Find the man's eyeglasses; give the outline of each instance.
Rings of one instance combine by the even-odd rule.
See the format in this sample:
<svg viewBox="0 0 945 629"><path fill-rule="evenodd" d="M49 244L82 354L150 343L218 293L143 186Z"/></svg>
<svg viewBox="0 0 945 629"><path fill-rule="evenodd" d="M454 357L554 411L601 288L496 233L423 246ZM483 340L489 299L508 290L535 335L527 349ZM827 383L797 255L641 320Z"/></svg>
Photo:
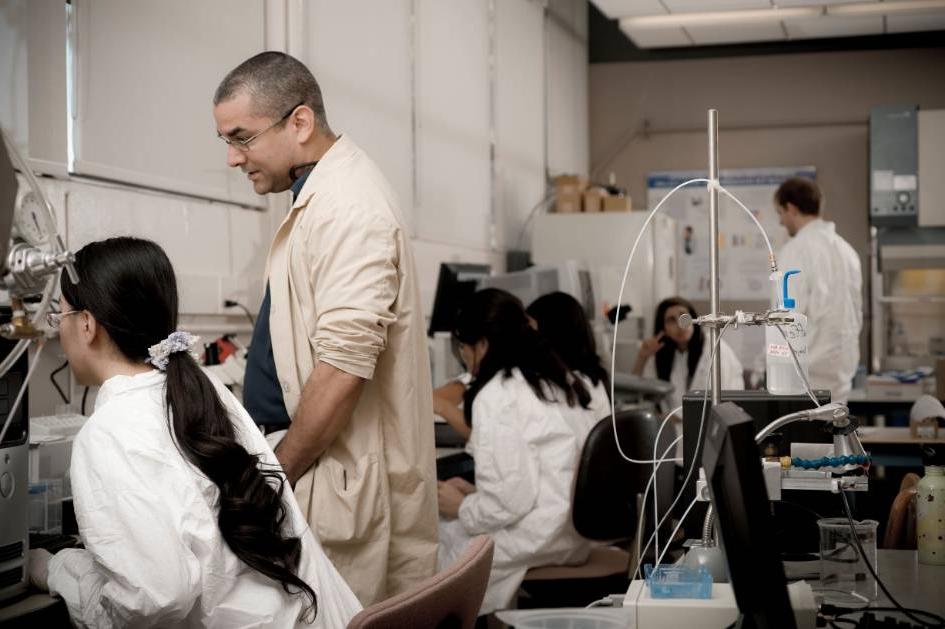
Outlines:
<svg viewBox="0 0 945 629"><path fill-rule="evenodd" d="M248 152L251 148L250 144L257 138L266 132L282 123L291 116L296 109L305 103L302 101L294 106L278 120L273 123L269 126L248 138L244 139L232 139L224 136L218 132L218 137L229 146L233 147L243 152Z"/></svg>
<svg viewBox="0 0 945 629"><path fill-rule="evenodd" d="M62 319L70 315L71 315L83 312L83 310L70 310L68 311L59 313L55 312L50 312L46 314L46 322L49 328L53 329L57 329L60 327Z"/></svg>

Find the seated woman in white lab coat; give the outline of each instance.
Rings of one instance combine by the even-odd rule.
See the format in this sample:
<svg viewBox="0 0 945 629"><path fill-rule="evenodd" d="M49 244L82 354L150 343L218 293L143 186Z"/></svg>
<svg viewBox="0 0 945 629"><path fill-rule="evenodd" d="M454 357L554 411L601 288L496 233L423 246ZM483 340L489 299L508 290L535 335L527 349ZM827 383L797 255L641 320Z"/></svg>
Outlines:
<svg viewBox="0 0 945 629"><path fill-rule="evenodd" d="M588 434L598 420L610 415L609 379L598 354L593 332L584 309L576 299L567 293L557 291L538 298L527 307L526 313L543 338L549 342L552 348L562 359L575 376L579 377L592 396L590 407L595 409L595 418L587 427ZM467 372L434 390L434 411L468 440L470 428L465 423L462 407L463 394L471 381L470 373Z"/></svg>
<svg viewBox="0 0 945 629"><path fill-rule="evenodd" d="M680 297L672 297L662 301L657 307L654 322L654 336L644 340L638 353L633 370L634 374L663 380L672 383L675 389L663 399L662 408L664 413L681 406L683 395L693 389L706 389L712 350L701 327L695 324L685 329L679 326L678 319L683 314L688 314L695 320L698 315L690 302ZM745 389L741 362L726 341L722 337L718 350L721 368L721 387L731 391ZM678 436L682 434L682 417L681 412L672 419ZM677 467L682 467L683 448L681 439L676 449Z"/></svg>
<svg viewBox="0 0 945 629"><path fill-rule="evenodd" d="M178 298L174 271L164 251L153 242L131 238L117 238L88 244L76 254L77 285L62 274L60 313L51 317L73 373L81 385L100 386L93 413L74 440L71 475L76 516L84 548L64 550L51 557L46 551L30 551L30 581L65 599L72 621L79 626L344 627L361 606L312 536L273 453L245 410L223 386L207 377L192 357L198 338L177 330Z"/></svg>
<svg viewBox="0 0 945 629"><path fill-rule="evenodd" d="M545 340L530 326L520 301L502 290L488 289L476 293L458 314L455 333L465 363L474 379L466 392L464 409L472 429L468 447L475 458L475 485L454 479L439 483L440 533L439 565L441 570L455 559L474 535L490 534L496 546L487 590L480 614L509 606L529 566L580 563L586 559L591 545L574 530L570 517L572 490L582 439L577 429L596 414L590 406L591 396L579 378L575 378Z"/></svg>
<svg viewBox="0 0 945 629"><path fill-rule="evenodd" d="M582 382L591 394L591 406L595 411L595 419L587 428L588 433L598 421L610 415L609 379L598 352L593 330L582 305L570 294L558 291L550 293L538 298L527 307L526 313L535 323L539 332L548 342L569 368Z"/></svg>

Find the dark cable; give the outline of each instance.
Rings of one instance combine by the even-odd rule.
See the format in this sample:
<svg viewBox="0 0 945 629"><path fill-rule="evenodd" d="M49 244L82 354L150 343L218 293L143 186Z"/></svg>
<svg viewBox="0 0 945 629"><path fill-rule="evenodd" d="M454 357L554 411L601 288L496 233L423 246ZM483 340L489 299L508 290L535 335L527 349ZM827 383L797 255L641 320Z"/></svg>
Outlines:
<svg viewBox="0 0 945 629"><path fill-rule="evenodd" d="M876 612L893 613L905 613L909 612L934 618L942 618L933 613L922 610L910 608L897 609L896 607L864 607L864 608L842 612L835 615L833 620L843 622L851 622L851 619L841 618L844 616L859 613L867 614L873 616ZM877 619L881 624L874 624L869 626L885 627L887 623L895 622L887 617L882 619ZM920 621L921 626L926 627L942 627L942 624L934 625L925 624Z"/></svg>
<svg viewBox="0 0 945 629"><path fill-rule="evenodd" d="M68 361L65 361L62 365L57 368L50 373L50 380L65 404L71 404L71 398L66 395L54 377L69 365Z"/></svg>
<svg viewBox="0 0 945 629"><path fill-rule="evenodd" d="M81 413L83 416L86 415L86 405L87 397L89 392L89 388L87 385L84 390L83 395L81 401Z"/></svg>
<svg viewBox="0 0 945 629"><path fill-rule="evenodd" d="M884 610L902 613L915 622L926 627L945 627L945 618L933 613L904 607L894 598L876 572L867 557L857 534L856 527L845 491L841 489L840 494L842 498L845 513L849 523L854 542L862 560L888 599L894 604L895 608L871 608L866 611L880 611ZM914 613L922 614L934 619L937 624L931 624L918 618ZM865 610L857 610L838 615L838 616L861 612Z"/></svg>
<svg viewBox="0 0 945 629"><path fill-rule="evenodd" d="M255 320L248 308L244 305L234 300L228 299L224 301L224 306L228 308L237 307L243 310L250 321L252 326L255 328Z"/></svg>

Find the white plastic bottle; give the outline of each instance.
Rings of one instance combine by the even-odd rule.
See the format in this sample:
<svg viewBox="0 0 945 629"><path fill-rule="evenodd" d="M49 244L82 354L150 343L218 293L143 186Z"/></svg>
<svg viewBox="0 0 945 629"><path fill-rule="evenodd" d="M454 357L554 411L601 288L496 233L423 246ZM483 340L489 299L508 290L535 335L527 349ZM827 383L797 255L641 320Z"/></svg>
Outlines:
<svg viewBox="0 0 945 629"><path fill-rule="evenodd" d="M939 454L942 447L928 445L923 448L925 475L919 482L916 489L917 525L917 539L918 561L923 564L927 564L945 566L945 465L945 454Z"/></svg>
<svg viewBox="0 0 945 629"><path fill-rule="evenodd" d="M780 326L780 330L774 326L766 326L765 332L766 344L766 381L768 391L773 394L802 394L806 392L805 381L808 375L807 332L807 317L796 311L796 301L788 295L788 280L793 275L799 274L800 270L790 270L783 274L775 273L770 277L775 284L773 295L773 308L791 311L795 319L793 323ZM790 348L794 350L803 378L799 374Z"/></svg>

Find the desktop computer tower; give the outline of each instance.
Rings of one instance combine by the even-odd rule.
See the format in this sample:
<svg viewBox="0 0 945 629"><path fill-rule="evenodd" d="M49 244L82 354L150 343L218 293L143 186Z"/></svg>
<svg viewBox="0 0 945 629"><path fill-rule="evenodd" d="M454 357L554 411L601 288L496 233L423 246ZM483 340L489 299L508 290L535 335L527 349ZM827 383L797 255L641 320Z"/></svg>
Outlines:
<svg viewBox="0 0 945 629"><path fill-rule="evenodd" d="M5 601L27 590L28 527L29 523L28 500L29 445L28 440L28 395L24 394L0 446L0 601ZM10 409L24 381L28 366L27 352L24 352L4 377L0 378L0 428L9 417ZM16 344L12 341L0 338L0 357L6 357Z"/></svg>

